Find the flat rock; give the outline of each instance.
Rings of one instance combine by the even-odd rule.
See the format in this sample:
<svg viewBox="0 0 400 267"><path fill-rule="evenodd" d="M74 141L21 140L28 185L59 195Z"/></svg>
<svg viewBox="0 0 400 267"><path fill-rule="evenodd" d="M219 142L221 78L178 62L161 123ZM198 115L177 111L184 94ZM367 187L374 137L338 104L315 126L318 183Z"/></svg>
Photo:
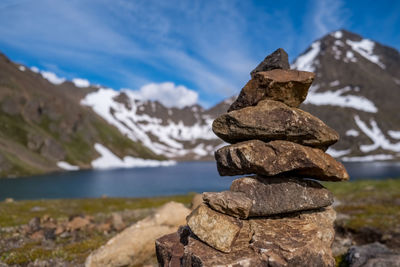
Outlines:
<svg viewBox="0 0 400 267"><path fill-rule="evenodd" d="M220 138L229 143L235 143L255 139L267 142L275 140L285 140L325 150L331 145L337 142L339 138L338 133L324 123L319 119L309 113L296 108L292 108L281 102L272 100L262 100L255 106L248 107L230 112L222 115L215 119L212 126L213 132Z"/></svg>
<svg viewBox="0 0 400 267"><path fill-rule="evenodd" d="M231 216L244 219L248 217L252 207L252 199L246 196L246 194L241 192L224 191L222 192L207 192L203 193L203 199L211 208L215 210Z"/></svg>
<svg viewBox="0 0 400 267"><path fill-rule="evenodd" d="M272 141L267 143L257 140L251 140L227 146L221 148L214 153L216 158L218 171L221 176L233 175L254 174L269 176L304 177L327 181L341 181L348 180L349 176L344 166L329 155L318 149L300 145L292 142L284 141Z"/></svg>
<svg viewBox="0 0 400 267"><path fill-rule="evenodd" d="M287 178L270 178L264 179L261 177L256 176L241 178L234 180L229 191L217 193L203 193L203 200L213 209L235 217L243 219L250 217L258 217L314 209L328 206L333 203L333 195L319 183L315 181L305 179Z"/></svg>
<svg viewBox="0 0 400 267"><path fill-rule="evenodd" d="M346 261L350 267L359 267L363 266L367 267L380 266L391 267L400 266L400 253L396 253L388 248L384 245L377 242L374 243L361 246L354 246L350 248L345 257Z"/></svg>
<svg viewBox="0 0 400 267"><path fill-rule="evenodd" d="M336 215L335 211L331 208L325 208L318 212L303 212L287 217L282 217L278 216L274 218L262 219L250 219L251 228L254 232L250 246L271 266L335 266L335 260L332 255L331 248L334 238L335 233L333 225Z"/></svg>
<svg viewBox="0 0 400 267"><path fill-rule="evenodd" d="M292 70L273 69L275 70L254 73L252 78L242 89L238 97L228 110L229 111L237 110L249 106L253 106L262 100L267 99L280 101L292 107L297 107L305 100L310 86L314 79L315 75L311 72Z"/></svg>
<svg viewBox="0 0 400 267"><path fill-rule="evenodd" d="M284 49L280 48L279 48L265 58L251 73L250 73L252 77L255 73L263 71L267 71L275 69L286 69L286 70L290 69L289 61L288 59L288 55Z"/></svg>
<svg viewBox="0 0 400 267"><path fill-rule="evenodd" d="M240 230L243 226L243 222L238 219L218 212L213 210L206 205L202 204L197 208L189 215L187 219L187 223L191 230L198 238L212 247L220 251L225 252L230 252L235 242L238 238Z"/></svg>

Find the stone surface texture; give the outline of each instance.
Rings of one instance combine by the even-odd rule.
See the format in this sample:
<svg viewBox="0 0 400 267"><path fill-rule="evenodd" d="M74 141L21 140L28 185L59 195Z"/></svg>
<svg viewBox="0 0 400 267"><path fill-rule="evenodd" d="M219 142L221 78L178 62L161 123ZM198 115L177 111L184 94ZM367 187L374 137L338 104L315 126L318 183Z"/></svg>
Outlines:
<svg viewBox="0 0 400 267"><path fill-rule="evenodd" d="M281 102L270 100L263 100L256 105L227 113L220 116L214 120L212 127L215 134L228 143L235 143L255 139L267 142L275 140L285 140L290 141L304 145L323 149L324 150L338 141L339 137L337 132L312 115L306 112L296 108L292 108Z"/></svg>
<svg viewBox="0 0 400 267"><path fill-rule="evenodd" d="M328 206L333 203L333 195L319 183L315 181L305 179L285 178L269 178L265 179L259 176L241 178L234 180L229 191L217 193L204 193L203 197L206 203L213 209L232 216L244 219L250 217L270 216L276 214L287 213L305 210L316 209Z"/></svg>
<svg viewBox="0 0 400 267"><path fill-rule="evenodd" d="M289 61L288 58L288 54L281 48L279 48L265 58L251 73L250 73L252 77L255 73L263 71L267 71L275 69L286 69L286 70L290 69Z"/></svg>
<svg viewBox="0 0 400 267"><path fill-rule="evenodd" d="M209 246L190 233L183 231L162 238L156 241L158 259L162 266L309 266L313 267L328 266L335 266L335 261L331 253L330 247L333 241L334 235L333 222L335 218L335 211L330 207L314 212L295 213L290 216L277 216L269 218L249 219L247 227L242 228L241 235L245 238L237 238L243 241L234 246L230 253L224 253ZM172 265L177 263L181 265ZM251 238L247 239L250 234Z"/></svg>
<svg viewBox="0 0 400 267"><path fill-rule="evenodd" d="M349 176L344 166L329 155L319 149L303 146L292 142L284 141L272 141L267 143L257 140L251 140L227 146L221 148L215 152L215 156L217 163L218 173L223 176L233 175L258 174L268 176L274 176L281 175L291 177L299 177L312 178L325 181L341 181L348 180Z"/></svg>
<svg viewBox="0 0 400 267"><path fill-rule="evenodd" d="M178 227L185 224L185 220L190 210L180 203L173 202L169 202L158 209L156 213L138 222L127 228L109 240L106 244L90 254L85 263L85 267L122 266L133 266L140 265L153 256L155 252L154 241L158 238L167 234L177 231Z"/></svg>
<svg viewBox="0 0 400 267"><path fill-rule="evenodd" d="M311 72L292 70L287 70L275 69L270 71L260 72L255 73L252 78L241 91L238 97L228 110L229 111L237 110L249 106L253 106L262 100L267 99L280 101L292 107L297 107L305 100L310 86L314 79L315 75Z"/></svg>
<svg viewBox="0 0 400 267"><path fill-rule="evenodd" d="M222 213L227 214L234 217L241 218L245 219L245 218L249 217L249 213L251 212L253 203L251 198L247 197L245 193L240 192L226 191L221 192L207 192L203 193L203 200L213 209Z"/></svg>
<svg viewBox="0 0 400 267"><path fill-rule="evenodd" d="M243 222L238 219L215 211L208 207L207 205L203 204L197 208L188 216L187 220L187 224L190 228L193 233L204 242L214 248L223 252L230 252L236 240L243 225Z"/></svg>

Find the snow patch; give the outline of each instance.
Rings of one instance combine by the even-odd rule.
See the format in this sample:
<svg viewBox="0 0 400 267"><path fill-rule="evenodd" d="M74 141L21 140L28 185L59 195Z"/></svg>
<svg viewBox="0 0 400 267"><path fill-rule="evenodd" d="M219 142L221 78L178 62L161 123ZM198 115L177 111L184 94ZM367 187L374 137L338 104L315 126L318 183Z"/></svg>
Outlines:
<svg viewBox="0 0 400 267"><path fill-rule="evenodd" d="M67 162L63 161L59 161L58 163L57 161L57 166L62 169L70 171L75 171L80 169L79 166L72 165Z"/></svg>
<svg viewBox="0 0 400 267"><path fill-rule="evenodd" d="M339 39L343 37L343 35L342 31L336 31L332 33L332 36L336 38L337 39Z"/></svg>
<svg viewBox="0 0 400 267"><path fill-rule="evenodd" d="M337 86L341 83L337 80L334 81L329 83L329 86L332 87L333 87Z"/></svg>
<svg viewBox="0 0 400 267"><path fill-rule="evenodd" d="M397 131L389 130L388 133L391 138L396 139L400 139L400 131Z"/></svg>
<svg viewBox="0 0 400 267"><path fill-rule="evenodd" d="M375 44L373 41L366 39L362 39L362 40L357 42L357 41L346 40L346 43L352 47L352 49L368 60L376 64L382 68L383 69L385 69L385 65L379 61L379 57L373 53L374 48Z"/></svg>
<svg viewBox="0 0 400 267"><path fill-rule="evenodd" d="M355 157L342 157L341 160L347 162L366 162L377 161L381 161L390 160L394 158L393 155L381 154L377 154L375 155L371 155Z"/></svg>
<svg viewBox="0 0 400 267"><path fill-rule="evenodd" d="M78 78L74 78L72 81L76 87L85 88L90 86L90 82L86 79Z"/></svg>
<svg viewBox="0 0 400 267"><path fill-rule="evenodd" d="M325 152L335 158L338 158L345 155L349 154L351 151L351 149L343 150L336 150L332 148L330 148Z"/></svg>
<svg viewBox="0 0 400 267"><path fill-rule="evenodd" d="M66 79L61 77L58 77L55 73L47 71L42 71L40 72L42 76L42 77L46 79L50 82L56 85L62 84Z"/></svg>
<svg viewBox="0 0 400 267"><path fill-rule="evenodd" d="M357 59L355 57L353 52L349 51L347 51L346 54L345 62L350 62L348 61L353 62L357 62Z"/></svg>
<svg viewBox="0 0 400 267"><path fill-rule="evenodd" d="M101 155L100 157L91 162L92 167L97 169L120 168L144 167L148 167L169 166L177 164L175 161L165 161L149 160L131 157L132 156L127 156L121 159L114 154L107 148L101 144L96 143L94 147L97 152Z"/></svg>
<svg viewBox="0 0 400 267"><path fill-rule="evenodd" d="M26 70L25 66L20 65L18 68L20 71L25 71Z"/></svg>
<svg viewBox="0 0 400 267"><path fill-rule="evenodd" d="M365 145L360 145L360 150L365 153L367 153L375 150L379 148L395 152L400 152L400 142L394 144L389 141L382 132L375 120L371 119L370 118L370 123L371 127L368 127L366 123L360 119L360 118L357 114L354 118L357 125L363 133L367 135L371 140L373 144Z"/></svg>
<svg viewBox="0 0 400 267"><path fill-rule="evenodd" d="M354 129L351 129L345 132L346 136L350 136L355 137L359 136L359 132L358 131Z"/></svg>
<svg viewBox="0 0 400 267"><path fill-rule="evenodd" d="M310 50L304 54L298 57L294 63L290 68L304 71L308 71L312 72L315 71L314 61L320 51L320 42L318 41L312 44Z"/></svg>
<svg viewBox="0 0 400 267"><path fill-rule="evenodd" d="M363 111L372 113L376 113L378 110L374 103L366 98L362 96L350 95L342 95L352 90L350 86L345 87L334 91L316 92L310 89L308 96L305 101L305 103L311 104L319 106L323 105L327 105L345 107L352 108Z"/></svg>
<svg viewBox="0 0 400 267"><path fill-rule="evenodd" d="M37 73L39 73L39 69L36 67L34 66L30 68L32 72Z"/></svg>

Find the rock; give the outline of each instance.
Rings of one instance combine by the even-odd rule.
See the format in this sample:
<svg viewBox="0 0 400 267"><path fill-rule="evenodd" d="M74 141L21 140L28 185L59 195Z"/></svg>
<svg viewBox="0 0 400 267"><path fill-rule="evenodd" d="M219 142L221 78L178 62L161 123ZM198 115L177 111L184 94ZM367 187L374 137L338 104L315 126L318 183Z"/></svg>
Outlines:
<svg viewBox="0 0 400 267"><path fill-rule="evenodd" d="M358 267L363 266L368 267L379 266L392 267L400 266L400 254L393 251L389 249L384 245L377 242L361 246L354 246L350 248L345 258L350 267Z"/></svg>
<svg viewBox="0 0 400 267"><path fill-rule="evenodd" d="M270 265L266 266L335 266L335 261L332 255L331 248L334 238L335 232L333 226L335 218L335 211L331 208L325 208L318 212L304 212L295 214L286 217L278 216L266 219L253 219L249 220L251 227L254 231L250 246Z"/></svg>
<svg viewBox="0 0 400 267"><path fill-rule="evenodd" d="M39 230L35 232L29 237L32 239L36 241L39 241L45 238L44 230Z"/></svg>
<svg viewBox="0 0 400 267"><path fill-rule="evenodd" d="M191 202L191 206L190 206L192 210L196 209L197 207L203 203L203 198L202 194L195 194Z"/></svg>
<svg viewBox="0 0 400 267"><path fill-rule="evenodd" d="M28 227L27 232L32 233L37 231L40 230L41 226L40 228L40 219L39 217L35 217L31 219L28 223Z"/></svg>
<svg viewBox="0 0 400 267"><path fill-rule="evenodd" d="M86 217L83 217L77 216L73 218L67 223L67 228L69 231L73 231L82 229L89 225L90 224L90 220Z"/></svg>
<svg viewBox="0 0 400 267"><path fill-rule="evenodd" d="M227 146L221 148L215 152L215 156L217 163L218 172L222 176L230 175L257 174L268 176L274 176L305 177L328 181L339 181L348 180L349 176L344 166L329 155L318 149L304 146L294 143L286 141L272 141L267 143L257 140L251 140Z"/></svg>
<svg viewBox="0 0 400 267"><path fill-rule="evenodd" d="M255 73L252 78L241 91L238 97L228 110L228 112L250 106L254 106L262 100L267 99L275 100L283 102L289 106L293 107L297 107L305 100L310 86L314 79L315 75L311 72L291 70L284 70L277 69L269 71Z"/></svg>
<svg viewBox="0 0 400 267"><path fill-rule="evenodd" d="M13 203L14 201L14 199L12 198L5 198L4 202L7 203Z"/></svg>
<svg viewBox="0 0 400 267"><path fill-rule="evenodd" d="M191 231L200 239L212 247L223 252L230 252L235 242L239 235L240 230L243 226L243 222L238 219L215 211L203 204L201 205L189 215L187 219L187 223Z"/></svg>
<svg viewBox="0 0 400 267"><path fill-rule="evenodd" d="M89 267L100 266L132 266L141 265L149 259L153 257L155 253L155 248L154 243L157 238L176 231L180 225L184 225L186 217L191 211L182 204L174 202L169 202L161 207L152 215L140 221L125 229L107 242L106 244L90 254L86 261L85 266Z"/></svg>
<svg viewBox="0 0 400 267"><path fill-rule="evenodd" d="M248 107L230 112L222 115L214 120L212 127L215 134L228 143L235 143L255 139L267 142L275 140L285 140L325 150L331 145L337 142L339 138L338 133L329 127L317 118L306 112L296 108L292 108L281 102L270 100L264 100L259 102L256 106Z"/></svg>
<svg viewBox="0 0 400 267"><path fill-rule="evenodd" d="M280 48L279 48L269 55L252 71L250 72L251 76L258 72L267 71L275 69L282 69L289 70L290 68L288 57L288 55L284 49Z"/></svg>
<svg viewBox="0 0 400 267"><path fill-rule="evenodd" d="M211 208L229 215L245 219L249 217L256 217L314 209L328 206L333 203L333 195L319 183L315 181L303 179L287 178L272 178L264 179L261 177L256 176L254 177L247 177L234 180L229 191L218 193L204 193L204 200Z"/></svg>
<svg viewBox="0 0 400 267"><path fill-rule="evenodd" d="M246 196L246 194L239 192L225 191L223 192L207 192L203 193L203 198L206 203L213 209L222 213L235 217L245 219L248 217L252 207L252 199Z"/></svg>
<svg viewBox="0 0 400 267"><path fill-rule="evenodd" d="M116 231L119 231L125 228L125 223L124 223L121 215L117 213L113 213L111 218L112 226Z"/></svg>
<svg viewBox="0 0 400 267"><path fill-rule="evenodd" d="M184 245L181 241L180 233L176 232L171 234L164 236L156 240L156 250L157 260L160 266L181 266L181 259L184 254Z"/></svg>

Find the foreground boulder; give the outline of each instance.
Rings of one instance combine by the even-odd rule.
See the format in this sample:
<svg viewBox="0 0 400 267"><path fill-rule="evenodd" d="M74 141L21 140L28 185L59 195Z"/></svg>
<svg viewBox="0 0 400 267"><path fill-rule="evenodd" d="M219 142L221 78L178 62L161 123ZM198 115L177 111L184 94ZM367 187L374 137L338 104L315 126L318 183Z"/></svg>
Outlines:
<svg viewBox="0 0 400 267"><path fill-rule="evenodd" d="M337 132L329 127L319 119L306 112L296 108L292 108L281 102L270 100L263 100L253 107L248 107L224 114L213 121L212 129L216 135L228 143L235 143L255 139L267 142L275 140L285 140L325 150L331 145L337 142L339 136Z"/></svg>
<svg viewBox="0 0 400 267"><path fill-rule="evenodd" d="M214 193L203 193L203 200L213 209L232 216L244 219L251 217L257 217L305 210L316 209L328 206L333 203L333 195L329 191L316 181L290 178L271 178L265 179L259 176L247 177L234 180L229 191Z"/></svg>
<svg viewBox="0 0 400 267"><path fill-rule="evenodd" d="M348 180L349 176L343 165L321 150L304 146L294 143L286 141L272 141L267 143L257 140L249 140L251 141L241 142L236 144L223 147L216 151L215 154L219 174L223 176L229 175L258 174L268 176L275 176L280 175L292 177L305 177L328 181L339 181Z"/></svg>
<svg viewBox="0 0 400 267"><path fill-rule="evenodd" d="M247 228L251 237L246 243L242 237L240 244L234 247L230 253L223 253L206 244L199 240L194 234L189 231L181 231L161 238L156 241L156 246L157 256L162 266L316 266L335 266L335 261L331 254L330 247L333 241L334 235L333 224L335 217L334 209L328 208L314 212L309 212L297 213L287 216L277 216L272 218L252 219L248 220L250 227ZM242 235L246 236L242 230ZM172 265L174 263L179 265Z"/></svg>
<svg viewBox="0 0 400 267"><path fill-rule="evenodd" d="M270 71L260 72L255 73L253 77L245 86L241 91L238 97L228 110L228 112L250 106L257 105L261 100L268 99L280 101L292 107L297 107L305 100L310 86L313 81L315 76L313 73L304 71L275 69Z"/></svg>
<svg viewBox="0 0 400 267"><path fill-rule="evenodd" d="M178 227L186 223L185 218L191 211L182 204L174 202L169 202L161 207L153 215L146 218L125 229L107 242L106 244L90 254L85 263L85 267L116 266L130 266L141 265L152 257L155 253L154 240L164 235L177 231Z"/></svg>

